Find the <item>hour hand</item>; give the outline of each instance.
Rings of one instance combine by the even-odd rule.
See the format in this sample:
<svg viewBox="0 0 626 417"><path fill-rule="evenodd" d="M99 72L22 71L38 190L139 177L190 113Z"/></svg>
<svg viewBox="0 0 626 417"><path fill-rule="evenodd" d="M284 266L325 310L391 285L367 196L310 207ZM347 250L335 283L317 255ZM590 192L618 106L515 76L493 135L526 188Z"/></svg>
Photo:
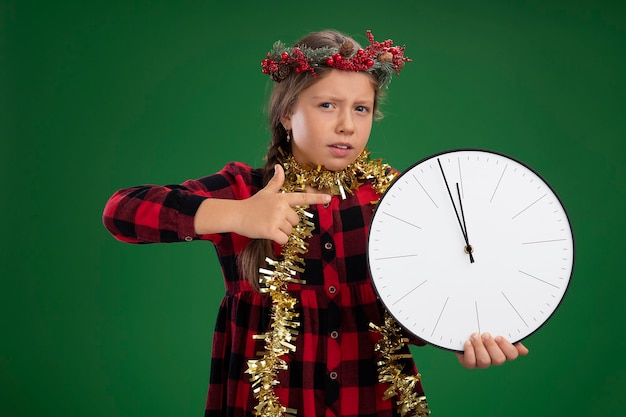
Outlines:
<svg viewBox="0 0 626 417"><path fill-rule="evenodd" d="M461 196L460 192L459 183L456 183L457 195L458 195L460 211L461 211L462 225L461 227L465 241L466 245L464 248L465 253L469 254L470 263L474 263L474 259L473 254L474 249L469 242L469 239L467 225L465 219L464 213ZM458 217L458 212L457 215Z"/></svg>

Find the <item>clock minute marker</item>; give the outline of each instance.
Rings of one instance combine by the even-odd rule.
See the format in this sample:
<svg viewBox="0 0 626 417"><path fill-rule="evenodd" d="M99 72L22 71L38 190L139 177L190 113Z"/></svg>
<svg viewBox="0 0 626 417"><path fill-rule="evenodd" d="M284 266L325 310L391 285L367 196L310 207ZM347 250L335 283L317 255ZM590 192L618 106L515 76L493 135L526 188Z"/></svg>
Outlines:
<svg viewBox="0 0 626 417"><path fill-rule="evenodd" d="M393 218L404 223L414 227L418 229L421 229L421 227L414 224L410 222L398 217L391 214L387 212L383 212L383 214L388 215L388 216Z"/></svg>
<svg viewBox="0 0 626 417"><path fill-rule="evenodd" d="M518 272L534 279L541 282L551 286L557 289L561 289L559 287L551 283L539 278L521 270L518 270Z"/></svg>
<svg viewBox="0 0 626 417"><path fill-rule="evenodd" d="M497 191L508 166L508 164L506 164L501 174L494 190L492 196L490 200L490 204L492 202Z"/></svg>
<svg viewBox="0 0 626 417"><path fill-rule="evenodd" d="M395 305L401 301L428 281L429 280L424 280L424 281L411 290L396 301L391 304L394 305Z"/></svg>
<svg viewBox="0 0 626 417"><path fill-rule="evenodd" d="M420 186L424 192L435 206L438 210L439 207L438 206L427 191L426 190L419 180L417 178L414 174L413 177Z"/></svg>
<svg viewBox="0 0 626 417"><path fill-rule="evenodd" d="M500 292L518 316L526 326L526 327L530 327L528 325L521 315L509 299L504 293L505 292Z"/></svg>
<svg viewBox="0 0 626 417"><path fill-rule="evenodd" d="M555 239L538 241L524 242L522 242L522 245L529 245L536 244L549 243L565 241L568 240L563 238L564 239Z"/></svg>
<svg viewBox="0 0 626 417"><path fill-rule="evenodd" d="M512 217L512 221L513 220L521 214L530 208L537 203L547 195L548 194L544 194L543 196L536 200L518 213L514 216Z"/></svg>
<svg viewBox="0 0 626 417"><path fill-rule="evenodd" d="M441 318L446 307L449 299L449 297L447 297L441 310L434 327L431 334L431 338L433 336Z"/></svg>
<svg viewBox="0 0 626 417"><path fill-rule="evenodd" d="M408 254L404 255L399 255L384 257L380 257L374 259L376 260L382 260L397 259L410 257L414 257L419 256L416 254Z"/></svg>

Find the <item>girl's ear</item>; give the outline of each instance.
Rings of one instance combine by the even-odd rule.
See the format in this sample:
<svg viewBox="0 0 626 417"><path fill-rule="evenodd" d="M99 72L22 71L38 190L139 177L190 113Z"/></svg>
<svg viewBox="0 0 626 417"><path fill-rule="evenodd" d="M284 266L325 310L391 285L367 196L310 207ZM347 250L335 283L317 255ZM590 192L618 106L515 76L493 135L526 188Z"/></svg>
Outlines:
<svg viewBox="0 0 626 417"><path fill-rule="evenodd" d="M291 120L290 115L286 114L288 115L282 115L280 119L281 123L285 129L286 130L288 131L291 130Z"/></svg>

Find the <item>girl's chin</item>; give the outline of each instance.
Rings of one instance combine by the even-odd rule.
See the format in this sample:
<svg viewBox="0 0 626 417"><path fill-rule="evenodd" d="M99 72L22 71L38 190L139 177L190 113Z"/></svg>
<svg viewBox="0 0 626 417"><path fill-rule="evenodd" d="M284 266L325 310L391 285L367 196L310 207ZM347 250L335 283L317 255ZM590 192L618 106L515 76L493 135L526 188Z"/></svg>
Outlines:
<svg viewBox="0 0 626 417"><path fill-rule="evenodd" d="M338 171L343 170L353 163L357 160L361 153L361 152L354 151L349 157L341 158L332 158L331 160L327 161L327 165L325 165L326 169L334 171Z"/></svg>
<svg viewBox="0 0 626 417"><path fill-rule="evenodd" d="M324 166L327 170L334 171L339 171L343 170L354 161L350 160L350 161L343 162L335 161Z"/></svg>
<svg viewBox="0 0 626 417"><path fill-rule="evenodd" d="M320 162L312 162L312 160L307 159L295 156L296 161L301 164L306 165L313 167L321 166L328 170L333 171L341 171L347 167L357 159L360 153L357 153L356 150L352 149L352 152L341 157L332 156L328 156L325 158L321 158Z"/></svg>
<svg viewBox="0 0 626 417"><path fill-rule="evenodd" d="M308 164L314 167L321 166L328 170L333 171L339 171L344 169L353 162L357 158L351 158L345 157L347 158L327 158L318 164Z"/></svg>

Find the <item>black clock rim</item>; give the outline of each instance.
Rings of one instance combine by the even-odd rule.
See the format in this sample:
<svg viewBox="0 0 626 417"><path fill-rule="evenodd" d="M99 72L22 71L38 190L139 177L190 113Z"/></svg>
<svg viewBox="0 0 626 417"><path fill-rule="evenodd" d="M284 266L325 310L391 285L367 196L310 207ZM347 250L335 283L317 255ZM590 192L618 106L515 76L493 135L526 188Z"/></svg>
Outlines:
<svg viewBox="0 0 626 417"><path fill-rule="evenodd" d="M396 183L406 174L418 165L428 160L444 155L459 152L471 151L488 153L507 158L525 167L539 177L549 188L556 197L564 212L568 223L572 241L572 266L565 290L557 305L540 325L527 335L520 338L509 341L514 344L520 342L530 337L543 327L555 314L560 309L569 290L574 273L576 253L576 244L575 237L570 216L560 196L548 181L535 169L520 160L505 153L485 148L455 148L438 152L423 158L401 171L381 196L374 210L371 221L369 225L368 238L366 248L366 255L369 273L371 282L378 299L389 313L403 330L410 335L428 344L444 350L455 352L463 352L462 350L458 350L443 346L421 337L417 335L407 328L386 306L374 281L370 260L370 246L369 244L372 231L372 226L379 208L384 199L390 192Z"/></svg>

